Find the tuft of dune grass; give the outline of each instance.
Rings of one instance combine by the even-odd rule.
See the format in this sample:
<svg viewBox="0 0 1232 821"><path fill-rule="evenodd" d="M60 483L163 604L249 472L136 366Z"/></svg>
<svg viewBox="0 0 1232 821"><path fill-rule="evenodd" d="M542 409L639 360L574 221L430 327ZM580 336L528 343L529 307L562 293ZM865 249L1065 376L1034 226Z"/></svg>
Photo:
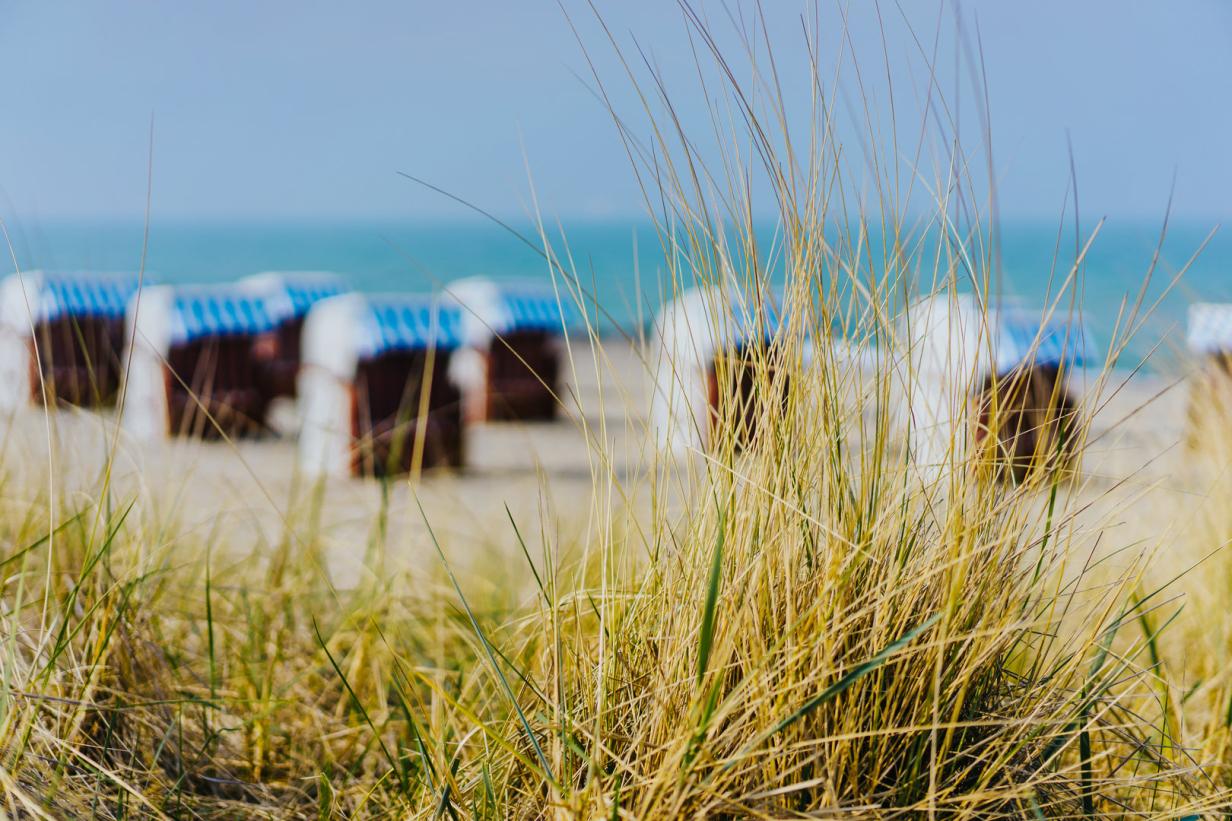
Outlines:
<svg viewBox="0 0 1232 821"><path fill-rule="evenodd" d="M607 430L561 397L590 448L592 497L581 536L565 543L550 525L536 532L512 516L481 535L519 558L529 597L471 585L454 558L467 537L420 500L418 478L405 496L423 522L437 559L430 569L388 563L390 508L375 514L361 583L341 590L323 570L325 486L297 491L272 544L240 539L230 530L186 526L143 490L117 490L104 475L93 495L10 478L0 521L0 806L8 817L530 818L827 817L925 818L1198 817L1228 810L1227 733L1216 707L1228 701L1227 661L1213 648L1188 661L1170 646L1170 587L1149 582L1145 556L1127 552L1110 561L1096 549L1113 525L1085 515L1092 502L1081 460L1109 373L1098 375L1075 411L1076 461L1044 459L1018 482L998 481L994 451L969 446L970 429L955 430L945 471L924 481L908 446L915 424L896 401L913 343L899 320L914 297L965 290L995 298L995 241L964 154L948 157L935 174L886 156L870 177L854 172L832 126L835 113L814 65L814 107L791 129L761 44L733 56L717 46L708 23L687 4L681 6L715 105L706 149L675 116L667 86L619 49L650 119L643 133L616 119L660 230L667 297L697 285L747 295L745 311L771 303L789 319L774 342L716 367L749 369L756 385L752 437L736 434L741 406L722 405L709 446L677 458L655 452L649 429L636 466L618 471ZM586 305L585 278L541 235L551 273L596 323L602 306ZM570 364L604 360L617 344L594 336L571 342ZM1053 307L1073 307L1081 256L1061 264ZM1181 699L1170 669L1211 666L1199 695ZM778 217L769 237L751 207L764 193ZM899 191L925 191L922 221ZM874 162L883 135L868 121Z"/></svg>

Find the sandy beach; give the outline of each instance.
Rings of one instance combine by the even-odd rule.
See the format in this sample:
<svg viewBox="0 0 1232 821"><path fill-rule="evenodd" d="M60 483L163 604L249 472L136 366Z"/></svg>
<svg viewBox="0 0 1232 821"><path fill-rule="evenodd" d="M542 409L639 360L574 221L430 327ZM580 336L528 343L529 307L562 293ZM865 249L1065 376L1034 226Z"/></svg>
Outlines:
<svg viewBox="0 0 1232 821"><path fill-rule="evenodd" d="M422 562L440 567L413 497L418 496L442 546L468 578L501 582L507 568L492 566L492 554L522 563L505 509L506 505L529 541L537 544L544 521L570 545L587 526L596 478L613 475L622 480L643 456L647 379L637 352L626 344L609 345L598 359L585 343L574 345L574 366L563 394L563 408L557 420L549 423L483 423L470 427L464 471L428 471L412 488L405 480L390 482L388 552L391 559L413 567ZM112 483L116 500L139 497L155 516L174 510L179 524L197 532L211 531L239 554L266 549L300 513L309 488L296 469L296 442L290 437L205 442L185 439L136 443L117 430L115 415L63 408L48 414L33 406L8 419L3 434L5 464L21 484L47 483L46 464L62 471L51 484L61 496L74 490L96 494L112 452ZM382 501L382 488L376 480L332 479L324 489L321 529L331 576L339 587L348 587L360 580L363 559Z"/></svg>
<svg viewBox="0 0 1232 821"><path fill-rule="evenodd" d="M1232 240L1227 231L1232 154L1226 150L1230 12L1216 4L1031 4L845 4L621 0L446 4L14 3L0 7L9 125L0 136L0 719L0 818L524 819L839 818L1232 818Z"/></svg>
<svg viewBox="0 0 1232 821"><path fill-rule="evenodd" d="M636 510L638 490L646 485L638 477L652 456L645 425L650 381L640 352L625 342L607 342L598 358L587 343L575 343L561 417L550 423L484 423L470 428L465 471L429 471L416 482L394 481L388 499L387 557L390 561L434 575L441 567L415 500L417 496L448 558L470 583L503 586L530 581L507 516L511 514L533 549L543 538L583 548L598 505ZM285 533L300 533L309 486L296 470L296 442L291 437L205 442L181 439L137 444L115 430L115 416L64 408L48 415L33 407L8 420L3 439L5 464L18 481L47 483L45 464L63 471L51 485L59 495L79 489L87 497L99 488L113 441L112 483L116 503L140 497L148 515L173 515L185 532L208 533L239 556L265 551ZM1209 476L1195 472L1181 445L1186 397L1185 382L1150 375L1114 376L1085 400L1096 408L1080 481L1069 491L1083 521L1105 525L1115 519L1146 550L1203 505ZM329 573L337 587L351 587L364 577L364 557L383 503L382 485L372 479L337 479L325 485L320 532Z"/></svg>

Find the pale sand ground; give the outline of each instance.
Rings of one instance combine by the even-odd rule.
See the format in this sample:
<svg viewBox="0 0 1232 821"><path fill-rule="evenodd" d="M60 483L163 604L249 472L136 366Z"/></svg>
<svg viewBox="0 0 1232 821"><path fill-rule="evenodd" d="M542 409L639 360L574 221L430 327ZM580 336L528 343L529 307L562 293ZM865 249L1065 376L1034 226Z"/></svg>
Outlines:
<svg viewBox="0 0 1232 821"><path fill-rule="evenodd" d="M415 489L452 564L469 583L524 590L530 578L503 508L507 504L535 553L539 549L541 525L557 543L585 549L598 503L618 508L627 501L610 492L606 476L615 475L634 498L632 509L645 504L645 482L634 478L649 457L645 427L649 383L638 353L628 346L610 342L600 363L586 346L575 347L576 372L570 387L571 418L547 424L482 425L472 429L465 472L425 474ZM1169 385L1163 378L1138 376L1119 389L1100 410L1093 425L1093 444L1084 464L1084 480L1070 501L1091 506L1082 518L1149 547L1190 522L1206 500L1206 481L1195 475L1180 444L1184 426L1185 384ZM242 441L236 444L177 441L137 445L122 441L114 471L118 498L132 498L140 486L153 515L175 510L180 524L210 535L240 554L268 548L286 518L302 516L288 501L303 493L303 483L296 475L294 442L287 440ZM2 458L7 472L45 483L49 431L56 457L49 462L62 471L56 492L97 492L99 471L114 435L114 418L65 410L48 416L33 407L9 421ZM332 480L326 489L322 528L329 572L339 587L352 586L364 576L364 555L381 505L380 484L370 480ZM440 565L406 481L394 485L389 501L388 553L392 560L439 579ZM6 505L20 503L10 490ZM596 475L602 492L594 493Z"/></svg>
<svg viewBox="0 0 1232 821"><path fill-rule="evenodd" d="M522 583L531 579L505 510L507 505L537 559L544 523L549 523L551 539L576 548L592 528L594 476L623 478L643 459L648 385L638 355L628 345L614 344L598 360L585 344L574 349L576 367L564 402L569 411L552 423L484 424L470 428L464 472L427 471L413 489L404 481L390 484L387 550L392 561L425 568L436 579L441 566L413 497L418 494L437 537L460 575L476 583L508 584L512 573ZM121 434L113 471L117 499L143 498L158 516L173 510L180 525L214 537L212 543L228 545L238 554L264 549L280 535L286 516L296 520L304 514L290 500L307 498L307 484L296 472L296 444L290 439L243 440L234 443L179 440L156 443L132 443ZM62 496L74 489L93 497L116 434L114 416L64 409L49 415L34 407L7 421L7 430L1 430L4 466L23 489L9 493L8 504L27 504L29 483L47 483L45 465L57 465L56 492ZM374 480L340 479L326 483L321 529L329 572L339 587L353 586L361 577L365 556L382 504L381 485ZM49 440L56 458L48 460Z"/></svg>

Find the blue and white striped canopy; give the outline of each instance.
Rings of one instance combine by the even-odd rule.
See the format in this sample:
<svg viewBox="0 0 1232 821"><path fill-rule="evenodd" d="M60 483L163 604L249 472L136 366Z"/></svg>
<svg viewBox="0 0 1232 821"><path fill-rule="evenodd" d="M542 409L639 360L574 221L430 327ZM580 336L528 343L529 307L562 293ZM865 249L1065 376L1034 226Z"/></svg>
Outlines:
<svg viewBox="0 0 1232 821"><path fill-rule="evenodd" d="M368 358L392 351L429 348L454 349L462 343L462 315L459 307L443 305L434 297L409 295L370 298L367 304L368 310L360 331L358 351L361 358Z"/></svg>
<svg viewBox="0 0 1232 821"><path fill-rule="evenodd" d="M1046 318L1042 313L1015 307L1002 307L995 312L996 343L994 347L996 372L1003 374L1020 365L1083 367L1091 357L1089 337L1083 324L1079 322L1069 322L1066 317L1054 315Z"/></svg>
<svg viewBox="0 0 1232 821"><path fill-rule="evenodd" d="M44 274L37 274L40 292L37 299L39 318L45 321L65 316L86 317L120 318L124 316L128 301L138 288L139 279L136 275L118 274Z"/></svg>
<svg viewBox="0 0 1232 821"><path fill-rule="evenodd" d="M783 293L779 290L771 290L763 295L760 311L756 310L751 299L743 296L733 298L730 306L731 316L735 323L736 342L743 344L750 341L759 334L763 337L762 341L768 343L778 334L780 329L788 320L788 312Z"/></svg>
<svg viewBox="0 0 1232 821"><path fill-rule="evenodd" d="M172 344L180 344L207 336L251 335L265 332L275 328L276 321L269 311L264 298L235 289L219 290L177 290L172 299L171 338Z"/></svg>
<svg viewBox="0 0 1232 821"><path fill-rule="evenodd" d="M1187 344L1192 352L1202 354L1214 354L1232 352L1232 304L1220 303L1197 303L1189 306L1188 313Z"/></svg>
<svg viewBox="0 0 1232 821"><path fill-rule="evenodd" d="M538 330L559 331L564 327L572 327L578 324L577 309L570 302L558 300L555 293L550 290L522 290L506 289L501 292L509 318L510 326L504 330Z"/></svg>
<svg viewBox="0 0 1232 821"><path fill-rule="evenodd" d="M350 290L347 284L341 277L324 273L279 273L277 277L281 292L285 295L292 317L302 317L317 302L346 292Z"/></svg>

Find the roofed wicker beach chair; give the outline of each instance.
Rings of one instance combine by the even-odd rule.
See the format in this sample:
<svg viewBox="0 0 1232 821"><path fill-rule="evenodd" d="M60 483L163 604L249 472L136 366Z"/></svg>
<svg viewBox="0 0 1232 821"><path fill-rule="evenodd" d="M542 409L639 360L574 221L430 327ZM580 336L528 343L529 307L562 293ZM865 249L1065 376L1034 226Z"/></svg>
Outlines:
<svg viewBox="0 0 1232 821"><path fill-rule="evenodd" d="M754 441L762 415L782 411L788 387L784 379L776 377L777 339L782 315L769 298L758 302L740 294L726 294L714 286L687 289L662 307L654 323L652 365L655 373L650 415L659 449L676 453L707 449L727 440L741 448Z"/></svg>
<svg viewBox="0 0 1232 821"><path fill-rule="evenodd" d="M241 279L237 284L263 298L274 325L270 343L258 349L259 363L268 393L273 397L294 397L296 393L296 382L300 364L302 330L308 311L319 301L348 292L350 288L343 277L330 272L276 271L256 274Z"/></svg>
<svg viewBox="0 0 1232 821"><path fill-rule="evenodd" d="M461 314L455 306L443 306L438 298L426 295L373 295L347 294L320 301L309 311L303 333L303 352L298 391L303 422L299 445L301 467L308 475L395 475L432 467L461 467L464 460L464 434L460 391L450 375L451 360L461 343Z"/></svg>
<svg viewBox="0 0 1232 821"><path fill-rule="evenodd" d="M907 311L899 332L909 348L902 367L903 420L916 469L924 476L937 478L976 449L987 458L976 461L989 466L996 477L1021 482L1037 469L1050 471L1071 466L1075 447L1076 407L1070 379L1089 358L1088 335L1082 323L1009 304L982 307L972 295L944 294L920 300Z"/></svg>
<svg viewBox="0 0 1232 821"><path fill-rule="evenodd" d="M551 420L558 412L564 367L565 336L580 327L580 317L575 305L559 298L551 284L526 281L505 282L484 278L465 278L449 284L443 299L461 310L463 344L450 363L455 380L462 390L466 421L510 421Z"/></svg>
<svg viewBox="0 0 1232 821"><path fill-rule="evenodd" d="M1186 425L1186 444L1193 449L1228 440L1227 424L1232 415L1232 303L1196 303L1189 306L1187 320L1187 347L1197 360L1194 376L1190 384Z"/></svg>
<svg viewBox="0 0 1232 821"><path fill-rule="evenodd" d="M49 403L62 402L90 408L112 404L119 388L124 337L124 317L128 301L139 285L137 274L47 273L37 271L10 275L0 285L0 409L11 410L43 401L44 392Z"/></svg>
<svg viewBox="0 0 1232 821"><path fill-rule="evenodd" d="M270 400L258 365L260 348L269 346L276 323L263 298L233 284L214 286L157 286L144 289L129 302L128 337L131 351L123 426L136 438L157 439L171 435L213 438L257 435L265 431L265 416Z"/></svg>

